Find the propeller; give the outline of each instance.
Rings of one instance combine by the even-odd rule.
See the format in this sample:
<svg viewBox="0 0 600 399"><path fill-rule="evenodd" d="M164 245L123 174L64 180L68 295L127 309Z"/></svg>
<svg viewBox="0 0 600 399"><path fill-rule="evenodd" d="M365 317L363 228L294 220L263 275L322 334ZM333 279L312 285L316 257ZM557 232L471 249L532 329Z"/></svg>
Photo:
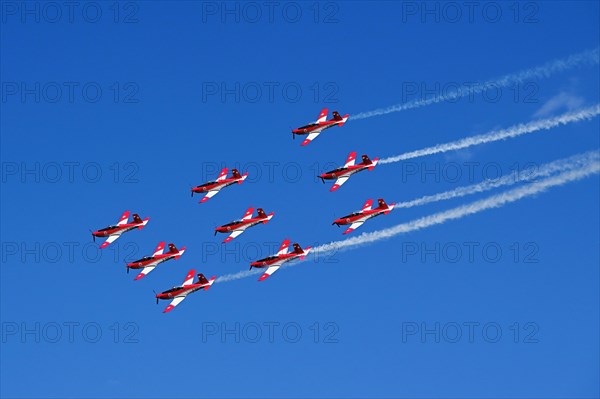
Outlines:
<svg viewBox="0 0 600 399"><path fill-rule="evenodd" d="M159 302L159 298L156 296L158 295L154 289L153 290L154 295L155 293L156 301L157 306Z"/></svg>
<svg viewBox="0 0 600 399"><path fill-rule="evenodd" d="M93 238L93 242L95 242L95 240L96 236L94 235L92 230L90 229L89 228L90 233L91 233Z"/></svg>
<svg viewBox="0 0 600 399"><path fill-rule="evenodd" d="M293 139L295 139L295 133L294 133L292 128L290 126L290 131L291 129Z"/></svg>
<svg viewBox="0 0 600 399"><path fill-rule="evenodd" d="M323 184L325 184L325 182L324 178L320 177L322 181Z"/></svg>
<svg viewBox="0 0 600 399"><path fill-rule="evenodd" d="M127 261L124 261L126 265L126 271L128 275L129 273L130 266L129 268Z"/></svg>

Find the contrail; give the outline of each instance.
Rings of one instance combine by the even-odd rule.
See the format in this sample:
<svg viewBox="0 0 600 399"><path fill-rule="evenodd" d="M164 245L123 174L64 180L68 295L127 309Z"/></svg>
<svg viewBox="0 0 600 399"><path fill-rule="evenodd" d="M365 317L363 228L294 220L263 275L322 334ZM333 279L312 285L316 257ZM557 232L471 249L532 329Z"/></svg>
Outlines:
<svg viewBox="0 0 600 399"><path fill-rule="evenodd" d="M459 140L409 152L380 160L378 164L385 164L397 162L423 156L467 148L472 146L516 137L522 135L536 132L542 130L548 130L555 127L584 120L589 120L600 114L600 103L592 106L575 111L568 112L555 117L533 121L528 123L515 125L505 129L495 130L479 135L464 138Z"/></svg>
<svg viewBox="0 0 600 399"><path fill-rule="evenodd" d="M409 208L439 201L462 197L468 195L488 191L500 187L513 185L522 182L534 180L547 177L558 173L581 168L593 162L600 162L600 153L596 150L580 154L547 163L537 167L531 167L515 173L495 179L488 179L479 183L467 186L459 187L455 189L432 195L425 196L409 201L397 202L394 209L405 208Z"/></svg>
<svg viewBox="0 0 600 399"><path fill-rule="evenodd" d="M570 182L576 181L600 172L600 163L594 162L581 169L565 172L555 176L501 193L496 195L445 211L437 213L389 228L369 233L364 233L359 236L319 246L313 249L314 254L323 254L334 251L339 251L365 245L379 240L390 238L399 234L415 231L435 225L442 224L448 221L457 219L486 210L500 207L512 202L544 192L550 188L563 185Z"/></svg>
<svg viewBox="0 0 600 399"><path fill-rule="evenodd" d="M600 61L600 48L597 48L572 55L566 58L554 60L540 66L507 75L480 84L464 85L454 91L427 99L415 100L400 104L357 114L350 117L351 120L363 119L372 117L421 107L449 100L454 100L469 94L471 95L481 93L491 88L506 87L532 79L539 79L548 78L552 75L561 72L583 65L597 65Z"/></svg>
<svg viewBox="0 0 600 399"><path fill-rule="evenodd" d="M576 181L600 172L600 162L593 161L580 169L567 171L551 177L503 192L499 194L445 211L437 213L394 226L389 228L369 233L364 233L356 237L338 241L316 247L312 251L313 256L321 256L332 252L336 253L341 251L363 246L380 240L392 238L397 235L414 231L441 224L490 209L498 208L510 203L545 192L551 188L560 186L570 182ZM240 272L223 276L217 279L217 282L224 282L241 279L262 272L254 270Z"/></svg>

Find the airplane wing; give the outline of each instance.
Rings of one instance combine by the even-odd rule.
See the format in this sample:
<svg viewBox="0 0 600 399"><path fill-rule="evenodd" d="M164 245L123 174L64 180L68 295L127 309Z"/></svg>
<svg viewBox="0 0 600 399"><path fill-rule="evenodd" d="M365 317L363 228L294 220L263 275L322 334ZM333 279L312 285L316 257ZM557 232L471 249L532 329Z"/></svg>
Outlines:
<svg viewBox="0 0 600 399"><path fill-rule="evenodd" d="M374 200L370 199L366 201L362 208L362 211L366 211L371 209L373 201Z"/></svg>
<svg viewBox="0 0 600 399"><path fill-rule="evenodd" d="M105 242L100 246L100 250L101 249L106 247L113 242L118 238L119 238L122 233L123 232L120 232L109 235L109 236Z"/></svg>
<svg viewBox="0 0 600 399"><path fill-rule="evenodd" d="M142 271L133 279L135 280L139 280L145 276L149 273L156 268L156 265L150 265L142 269Z"/></svg>
<svg viewBox="0 0 600 399"><path fill-rule="evenodd" d="M347 176L342 176L337 179L335 183L330 190L331 192L335 191L348 180L350 176L346 175Z"/></svg>
<svg viewBox="0 0 600 399"><path fill-rule="evenodd" d="M282 261L274 264L267 268L267 269L261 276L258 280L258 281L262 281L268 278L269 277L280 268L283 263L283 261Z"/></svg>
<svg viewBox="0 0 600 399"><path fill-rule="evenodd" d="M187 296L187 294L183 294L185 295L176 296L172 301L165 309L163 312L163 313L167 313L169 312L185 299Z"/></svg>
<svg viewBox="0 0 600 399"><path fill-rule="evenodd" d="M131 211L125 211L122 215L117 225L122 225L127 223L129 218L130 212Z"/></svg>
<svg viewBox="0 0 600 399"><path fill-rule="evenodd" d="M344 166L345 167L353 166L355 164L356 156L356 152L351 152L348 156L348 157Z"/></svg>
<svg viewBox="0 0 600 399"><path fill-rule="evenodd" d="M323 128L318 128L314 130L313 130L302 143L301 146L305 146L307 145L313 140L322 132Z"/></svg>
<svg viewBox="0 0 600 399"><path fill-rule="evenodd" d="M245 228L241 229L235 230L222 242L226 243L231 241L235 238L242 234L245 230Z"/></svg>
<svg viewBox="0 0 600 399"><path fill-rule="evenodd" d="M155 256L163 254L165 246L165 242L160 242L157 246L154 253L153 252L153 256Z"/></svg>
<svg viewBox="0 0 600 399"><path fill-rule="evenodd" d="M326 108L324 108L319 115L318 119L317 119L316 123L325 122L327 118L328 113L328 109Z"/></svg>
<svg viewBox="0 0 600 399"><path fill-rule="evenodd" d="M193 269L189 271L183 283L183 286L194 284L193 283L194 278L195 274L195 269L194 271Z"/></svg>
<svg viewBox="0 0 600 399"><path fill-rule="evenodd" d="M211 190L201 199L200 203L203 203L207 201L214 196L219 192L221 188L218 188L216 189Z"/></svg>
<svg viewBox="0 0 600 399"><path fill-rule="evenodd" d="M361 226L364 222L365 221L359 221L352 223L350 226L343 234L347 234L353 231Z"/></svg>
<svg viewBox="0 0 600 399"><path fill-rule="evenodd" d="M218 177L216 180L217 181L221 181L227 178L228 168L223 168Z"/></svg>
<svg viewBox="0 0 600 399"><path fill-rule="evenodd" d="M289 253L288 252L288 248L291 240L287 239L285 240L284 240L279 249L277 253L277 255L281 255Z"/></svg>
<svg viewBox="0 0 600 399"><path fill-rule="evenodd" d="M254 211L254 208L248 208L245 214L242 219L242 220L246 220L251 219Z"/></svg>

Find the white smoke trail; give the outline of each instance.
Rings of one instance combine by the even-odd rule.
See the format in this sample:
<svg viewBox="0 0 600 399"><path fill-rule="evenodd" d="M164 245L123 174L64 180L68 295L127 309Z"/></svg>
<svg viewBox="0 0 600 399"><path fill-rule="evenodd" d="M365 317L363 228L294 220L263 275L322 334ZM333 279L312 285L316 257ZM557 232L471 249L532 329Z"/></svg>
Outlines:
<svg viewBox="0 0 600 399"><path fill-rule="evenodd" d="M378 164L385 164L397 162L418 157L462 149L476 145L512 138L522 135L544 130L548 130L555 127L584 120L588 120L600 114L600 103L592 106L575 111L565 113L555 117L533 121L528 123L515 125L506 129L494 130L483 134L465 138L452 142L441 144L426 148L409 152L380 160Z"/></svg>
<svg viewBox="0 0 600 399"><path fill-rule="evenodd" d="M568 171L552 177L520 187L480 200L442 212L437 213L389 228L370 233L364 233L359 236L319 246L313 250L315 254L323 254L334 251L338 252L344 250L365 245L380 240L390 238L399 234L420 230L435 225L442 224L448 221L457 219L486 210L500 207L527 197L539 194L551 188L581 179L600 172L600 162L594 162L578 170Z"/></svg>
<svg viewBox="0 0 600 399"><path fill-rule="evenodd" d="M313 248L312 255L321 256L328 253L337 252L363 246L383 239L387 239L403 233L406 233L445 223L449 221L458 219L490 209L497 208L524 198L533 196L544 192L551 188L563 185L570 182L576 181L600 172L600 162L594 161L577 170L572 170L520 187L509 190L499 194L445 211L437 213L389 228L369 233L364 233L356 237L330 243ZM220 277L216 282L224 282L236 280L260 273L262 271L244 271Z"/></svg>
<svg viewBox="0 0 600 399"><path fill-rule="evenodd" d="M394 209L407 208L424 205L429 203L456 198L487 191L500 187L513 185L518 183L547 177L559 173L584 167L593 162L600 162L600 153L597 151L590 151L581 154L547 163L537 167L531 167L515 173L495 179L488 179L480 183L461 187L437 194L425 196L409 201L397 202Z"/></svg>
<svg viewBox="0 0 600 399"><path fill-rule="evenodd" d="M454 91L427 99L415 100L400 104L357 114L350 117L353 120L363 119L372 117L421 107L449 100L457 99L466 95L470 95L479 94L489 89L509 86L524 82L530 79L537 79L548 78L553 74L565 71L583 65L597 65L600 61L600 49L597 48L572 55L566 58L551 61L543 65L511 74L506 75L480 84L466 85L461 86L458 90Z"/></svg>

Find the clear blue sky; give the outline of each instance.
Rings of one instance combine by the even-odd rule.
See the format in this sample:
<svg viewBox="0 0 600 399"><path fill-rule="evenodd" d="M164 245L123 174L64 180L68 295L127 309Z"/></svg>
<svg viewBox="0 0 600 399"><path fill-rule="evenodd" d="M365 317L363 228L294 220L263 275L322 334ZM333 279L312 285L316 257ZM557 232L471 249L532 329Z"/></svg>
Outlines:
<svg viewBox="0 0 600 399"><path fill-rule="evenodd" d="M463 4L458 22L454 10L430 3L433 14L425 13L420 2L295 3L273 10L259 4L261 18L243 3L227 3L234 14L215 15L225 4L185 2L100 3L100 20L94 23L96 9L84 2L72 12L32 3L24 14L20 2L3 2L0 46L2 91L1 296L2 340L0 394L9 397L599 397L599 188L597 176L500 208L333 256L327 260L305 262L258 283L254 277L215 285L208 291L195 293L168 315L160 313L168 303L154 304L153 292L180 285L189 269L216 276L247 269L251 259L270 254L267 246L288 237L304 246L340 239L342 230L330 225L333 218L360 208L367 197L399 202L481 180L486 164L508 173L516 165L545 162L599 148L598 119L455 153L416 159L411 165L421 171L456 163L464 175L455 182L438 175L406 176L407 163L386 164L354 177L335 194L313 176L343 163L349 151L384 157L530 120L549 104L558 104L549 114L599 102L598 66L584 66L502 91L498 102L480 96L348 123L325 132L305 149L288 131L315 119L322 107L352 115L420 97L405 90L413 84L446 88L454 82L480 82L599 46L598 2L492 3L501 13L481 2L471 16ZM217 176L207 172L221 165L246 165L262 176L223 191L204 205L189 196L189 187ZM126 209L152 218L146 228L123 236L94 263L89 229L113 224ZM165 263L140 282L125 273L124 258L147 255L162 240L189 248L181 259ZM214 227L242 216L249 205L277 213L269 224L251 229L222 249ZM360 230L373 231L471 201L484 195L399 211L370 221ZM465 253L457 260L406 254L409 245L466 249L471 242L479 243L472 261ZM433 329L440 325L440 343L433 335L403 335L412 327ZM481 253L484 246L503 250L496 263ZM494 329L482 336L482 326L500 326L503 335L494 343ZM233 333L221 337L222 327L233 329L240 325L240 343ZM235 89L239 82L240 101L220 88ZM466 162L474 162L475 179L468 179ZM471 343L466 323L478 323ZM452 343L456 325L461 326L462 337ZM278 323L270 343L268 323ZM294 343L294 326L301 329L302 337ZM71 343L68 323L77 323ZM274 179L268 177L268 165L274 165ZM98 86L103 96L92 103ZM103 332L96 343L94 326ZM258 324L263 334L253 342ZM92 183L97 168L103 175ZM303 15L294 23L297 7ZM73 182L67 165L74 165Z"/></svg>

